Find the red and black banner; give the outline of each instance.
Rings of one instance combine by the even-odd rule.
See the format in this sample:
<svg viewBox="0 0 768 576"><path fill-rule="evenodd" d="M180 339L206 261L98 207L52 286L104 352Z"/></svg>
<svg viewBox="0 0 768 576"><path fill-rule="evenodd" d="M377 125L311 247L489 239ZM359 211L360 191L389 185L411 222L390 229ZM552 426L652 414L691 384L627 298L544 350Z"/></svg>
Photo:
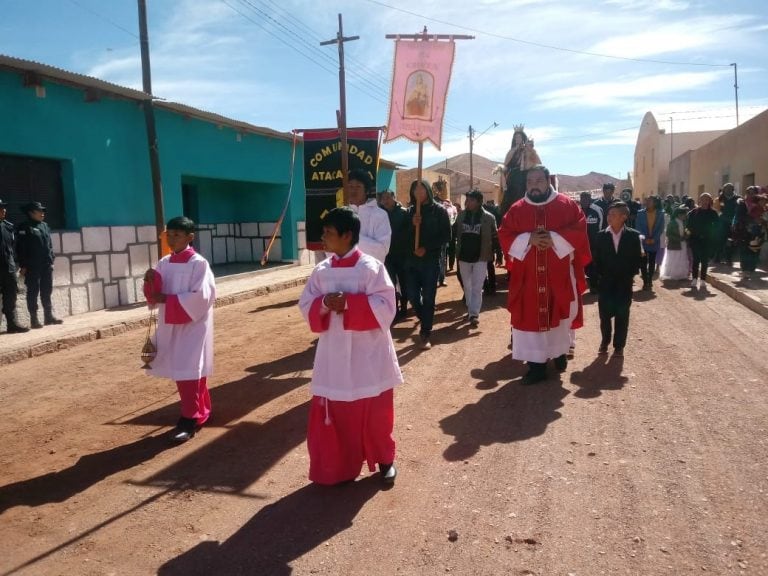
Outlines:
<svg viewBox="0 0 768 576"><path fill-rule="evenodd" d="M343 204L343 185L341 155L341 141L338 129L305 130L303 135L304 145L304 167L306 198L306 239L308 248L314 250L322 249L321 237L322 233L321 219L325 212ZM348 129L347 133L349 170L361 168L367 170L375 183L377 173L379 146L379 128L367 129Z"/></svg>

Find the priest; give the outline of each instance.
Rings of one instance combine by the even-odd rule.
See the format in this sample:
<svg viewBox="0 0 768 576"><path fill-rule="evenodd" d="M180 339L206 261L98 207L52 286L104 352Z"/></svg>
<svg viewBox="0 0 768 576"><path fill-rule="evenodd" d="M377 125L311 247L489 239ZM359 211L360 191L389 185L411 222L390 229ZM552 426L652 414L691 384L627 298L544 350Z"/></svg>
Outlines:
<svg viewBox="0 0 768 576"><path fill-rule="evenodd" d="M570 344L569 330L572 325L580 327L582 319L581 296L586 287L584 268L591 260L585 217L578 204L551 187L549 170L540 164L528 170L525 196L513 204L505 215L499 230L499 238L509 270L509 287L508 308L510 312L513 336L512 351L513 358L527 362L529 369L523 380L523 384L533 384L546 380L546 362L553 358L557 371L564 372L567 367L567 355Z"/></svg>

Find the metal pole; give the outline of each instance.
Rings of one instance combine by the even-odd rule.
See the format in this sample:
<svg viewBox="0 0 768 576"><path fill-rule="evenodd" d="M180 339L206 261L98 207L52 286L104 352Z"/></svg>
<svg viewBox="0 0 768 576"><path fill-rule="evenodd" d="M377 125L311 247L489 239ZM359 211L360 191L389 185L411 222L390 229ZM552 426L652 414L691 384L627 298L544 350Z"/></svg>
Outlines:
<svg viewBox="0 0 768 576"><path fill-rule="evenodd" d="M737 67L737 63L731 63L734 68L734 91L735 95L736 117L736 126L739 127L739 114L738 91L738 80Z"/></svg>
<svg viewBox="0 0 768 576"><path fill-rule="evenodd" d="M162 184L159 157L159 153L154 111L152 102L151 71L147 25L146 0L138 0L140 39L142 69L143 91L151 97L142 103L144 113L148 145L153 192L156 228L158 237L158 257L162 256L165 250L162 238L164 231L165 223Z"/></svg>
<svg viewBox="0 0 768 576"><path fill-rule="evenodd" d="M469 129L469 173L470 179L469 188L470 192L473 188L473 152L474 132L472 127L470 124Z"/></svg>
<svg viewBox="0 0 768 576"><path fill-rule="evenodd" d="M670 115L669 119L670 123L670 162L672 161L674 157L673 146L673 119Z"/></svg>

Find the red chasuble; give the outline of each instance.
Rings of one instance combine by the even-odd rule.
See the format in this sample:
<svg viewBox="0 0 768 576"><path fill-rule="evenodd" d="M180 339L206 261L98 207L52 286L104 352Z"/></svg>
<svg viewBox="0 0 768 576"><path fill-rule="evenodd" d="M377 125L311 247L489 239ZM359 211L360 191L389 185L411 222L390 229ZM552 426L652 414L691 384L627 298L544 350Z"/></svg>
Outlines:
<svg viewBox="0 0 768 576"><path fill-rule="evenodd" d="M591 260L584 214L576 202L563 195L553 191L549 199L541 204L530 203L526 197L513 204L505 215L499 230L499 238L510 273L508 306L511 316L511 323L514 329L531 332L544 332L556 327L569 317L571 303L577 298L580 310L572 326L577 327L582 324L581 300L578 296L586 287L583 269ZM553 247L543 251L531 246L522 260L510 257L509 252L514 242L521 234L531 233L540 227L559 235L574 248L573 254L559 258ZM576 283L576 294L571 281L571 272L572 266Z"/></svg>

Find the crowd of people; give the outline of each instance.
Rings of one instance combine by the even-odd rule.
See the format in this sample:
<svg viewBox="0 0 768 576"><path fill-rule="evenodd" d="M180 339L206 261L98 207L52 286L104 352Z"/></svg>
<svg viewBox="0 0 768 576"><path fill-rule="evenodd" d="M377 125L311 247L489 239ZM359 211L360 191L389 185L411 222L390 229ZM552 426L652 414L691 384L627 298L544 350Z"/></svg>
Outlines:
<svg viewBox="0 0 768 576"><path fill-rule="evenodd" d="M599 200L584 192L577 202L554 189L548 169L540 163L525 170L524 194L503 213L477 189L467 191L463 208L450 203L445 182L412 181L408 206L401 205L391 190L376 193L371 174L361 169L348 176L347 206L332 209L322 218L325 258L315 267L300 298L299 307L311 331L319 334L310 389L312 394L307 437L311 481L321 484L337 484L356 479L364 462L389 485L396 479L393 390L403 379L389 328L412 309L418 319L420 349L431 349L437 289L445 284L446 274L456 265L469 327L478 328L484 293L496 291L496 265L507 269L512 358L528 365L522 384L531 385L546 380L550 360L557 372L564 372L574 352L575 330L583 326L583 293L597 294L601 339L597 353L622 357L627 340L635 275L642 274L642 290L652 290L658 262L661 280L691 280L694 289L705 289L710 260L731 263L736 251L745 274L754 270L768 231L767 191L751 186L742 198L726 183L715 201L708 193L695 199L649 196L641 206L626 188L614 199L615 185L606 182ZM207 381L213 370L213 311L216 289L209 263L193 249L195 223L183 216L171 219L166 226L170 253L144 275L144 292L149 308L158 310L154 357L146 365L148 374L175 380L179 394L181 414L171 438L186 443L209 418L212 410ZM29 219L16 230L5 218L7 205L0 200L0 265L3 307L10 333L27 331L16 320L17 271L21 269L27 288L27 303L34 328L62 322L53 316L50 299L54 256L43 206L36 202L23 207ZM44 308L44 323L37 318L38 296Z"/></svg>

